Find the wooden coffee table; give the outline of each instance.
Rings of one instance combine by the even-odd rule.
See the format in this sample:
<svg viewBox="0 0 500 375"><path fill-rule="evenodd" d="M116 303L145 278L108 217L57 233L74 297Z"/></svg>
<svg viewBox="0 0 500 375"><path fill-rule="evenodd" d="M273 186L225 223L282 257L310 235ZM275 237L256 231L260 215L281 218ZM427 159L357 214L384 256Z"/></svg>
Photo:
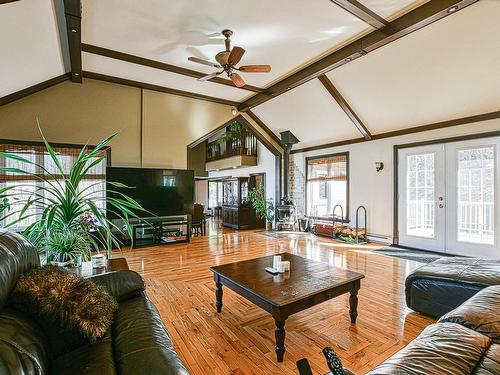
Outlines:
<svg viewBox="0 0 500 375"><path fill-rule="evenodd" d="M271 314L275 321L275 349L278 362L282 362L285 350L285 321L289 316L335 297L349 292L350 314L351 323L356 323L358 302L357 295L363 274L332 266L288 253L281 253L282 260L287 260L291 262L290 272L273 276L265 271L266 267L272 266L273 256L269 256L212 267L209 269L213 272L216 288L216 306L218 313L222 311L223 301L222 303L223 292L222 285L226 286Z"/></svg>

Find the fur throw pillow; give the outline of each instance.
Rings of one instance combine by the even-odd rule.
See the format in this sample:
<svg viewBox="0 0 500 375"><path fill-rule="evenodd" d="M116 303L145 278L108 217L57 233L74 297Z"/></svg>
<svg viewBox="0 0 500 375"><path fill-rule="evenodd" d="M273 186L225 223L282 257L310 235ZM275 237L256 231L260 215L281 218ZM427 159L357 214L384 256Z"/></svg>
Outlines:
<svg viewBox="0 0 500 375"><path fill-rule="evenodd" d="M114 312L118 307L118 303L103 287L70 272L58 266L47 265L43 267L32 269L20 277L18 281L12 297L12 301L16 307L34 316L66 329L75 330L81 334L91 343L95 343L104 336L112 324Z"/></svg>

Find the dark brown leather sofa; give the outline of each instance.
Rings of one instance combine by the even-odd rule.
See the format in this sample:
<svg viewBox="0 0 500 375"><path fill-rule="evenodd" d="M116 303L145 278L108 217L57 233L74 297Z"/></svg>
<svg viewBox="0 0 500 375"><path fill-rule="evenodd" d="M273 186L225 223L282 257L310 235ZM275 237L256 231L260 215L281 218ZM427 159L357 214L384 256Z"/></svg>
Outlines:
<svg viewBox="0 0 500 375"><path fill-rule="evenodd" d="M143 279L134 271L121 271L105 274L92 278L93 281L102 285L118 300L119 306L112 328L100 342L94 345L83 344L77 345L63 335L55 336L56 332L47 332L39 321L9 306L9 296L21 274L34 267L38 267L40 263L37 251L22 236L0 229L0 374L4 375L85 374L89 375L128 374L134 375L147 374L188 375L189 373L175 351L170 338L155 307L147 297Z"/></svg>
<svg viewBox="0 0 500 375"><path fill-rule="evenodd" d="M485 288L469 299L456 309L442 316L437 323L429 326L414 340L401 350L372 371L367 374L372 375L467 375L500 375L500 285Z"/></svg>
<svg viewBox="0 0 500 375"><path fill-rule="evenodd" d="M500 285L500 260L475 258L449 257L440 259L416 269L407 277L405 288L407 306L415 311L437 318L457 307L484 288L493 285Z"/></svg>

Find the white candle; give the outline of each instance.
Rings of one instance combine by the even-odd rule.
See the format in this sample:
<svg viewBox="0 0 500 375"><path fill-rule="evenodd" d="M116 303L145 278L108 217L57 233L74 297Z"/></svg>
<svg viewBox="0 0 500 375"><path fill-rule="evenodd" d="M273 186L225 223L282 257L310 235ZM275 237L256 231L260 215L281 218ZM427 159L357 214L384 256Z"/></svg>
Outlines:
<svg viewBox="0 0 500 375"><path fill-rule="evenodd" d="M277 270L280 263L281 263L281 259L282 259L280 255L278 255L273 257L273 268Z"/></svg>

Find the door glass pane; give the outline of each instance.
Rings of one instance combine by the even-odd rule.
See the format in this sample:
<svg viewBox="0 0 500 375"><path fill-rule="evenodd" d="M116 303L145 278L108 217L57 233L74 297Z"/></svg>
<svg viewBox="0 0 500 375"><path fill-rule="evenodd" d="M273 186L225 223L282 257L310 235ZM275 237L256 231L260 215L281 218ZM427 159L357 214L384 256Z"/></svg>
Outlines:
<svg viewBox="0 0 500 375"><path fill-rule="evenodd" d="M407 202L407 216L406 221L407 225L406 232L407 235L431 238L435 238L435 201L434 178L434 153L415 154L407 156L406 190Z"/></svg>
<svg viewBox="0 0 500 375"><path fill-rule="evenodd" d="M495 147L486 147L458 150L457 198L458 204L457 210L457 235L458 241L494 245L494 239L494 167Z"/></svg>

